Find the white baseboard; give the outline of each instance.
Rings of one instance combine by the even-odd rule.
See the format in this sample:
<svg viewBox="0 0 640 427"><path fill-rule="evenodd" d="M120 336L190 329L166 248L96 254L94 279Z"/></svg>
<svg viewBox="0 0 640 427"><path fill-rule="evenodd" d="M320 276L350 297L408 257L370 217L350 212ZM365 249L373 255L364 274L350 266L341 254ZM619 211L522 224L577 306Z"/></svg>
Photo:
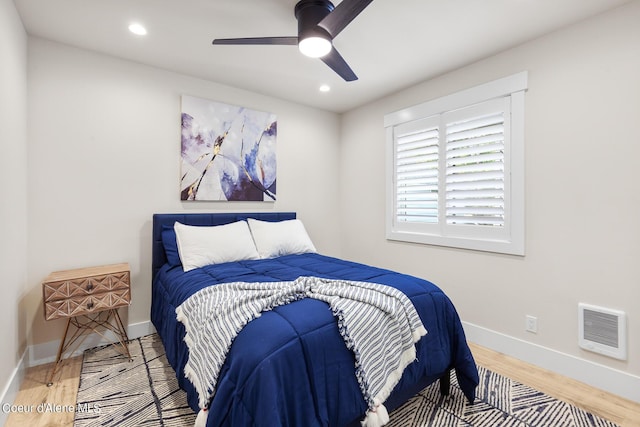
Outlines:
<svg viewBox="0 0 640 427"><path fill-rule="evenodd" d="M29 346L28 351L29 356L28 361L28 366L30 367L52 362L56 360L58 350L60 343L60 339L57 340ZM116 336L111 331L107 331L103 337L95 333L88 335L73 353L64 355L67 357L76 356L81 354L87 349L108 344L116 340ZM127 330L128 338L133 339L155 333L155 329L150 321L142 322L128 325Z"/></svg>
<svg viewBox="0 0 640 427"><path fill-rule="evenodd" d="M590 361L560 352L529 342L496 332L467 322L462 322L466 336L469 341L490 349L516 358L551 371L636 402L640 403L640 377Z"/></svg>
<svg viewBox="0 0 640 427"><path fill-rule="evenodd" d="M28 353L26 348L16 366L16 367L12 372L6 385L0 395L0 401L3 405L6 403L14 403L25 375L27 356ZM0 425L5 425L10 413L0 409Z"/></svg>
<svg viewBox="0 0 640 427"><path fill-rule="evenodd" d="M133 324L129 324L127 328L127 333L130 339L133 339L152 334L156 332L155 328L151 322L152 321L144 321L146 322L141 322Z"/></svg>

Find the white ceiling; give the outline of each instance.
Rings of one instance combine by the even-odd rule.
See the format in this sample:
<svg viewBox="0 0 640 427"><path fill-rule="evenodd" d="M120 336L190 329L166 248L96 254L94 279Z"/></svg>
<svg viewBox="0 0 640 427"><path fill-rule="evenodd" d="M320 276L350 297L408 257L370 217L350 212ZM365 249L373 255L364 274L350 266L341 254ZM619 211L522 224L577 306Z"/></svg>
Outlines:
<svg viewBox="0 0 640 427"><path fill-rule="evenodd" d="M14 0L29 34L181 73L336 112L342 112L532 39L633 0L374 0L334 41L334 45L358 75L359 81L346 83L320 60L305 57L293 46L211 46L213 38L276 36L297 36L297 23L292 11L298 0ZM135 36L126 29L135 20L148 28L148 36ZM331 91L323 94L318 91L320 84L330 84Z"/></svg>

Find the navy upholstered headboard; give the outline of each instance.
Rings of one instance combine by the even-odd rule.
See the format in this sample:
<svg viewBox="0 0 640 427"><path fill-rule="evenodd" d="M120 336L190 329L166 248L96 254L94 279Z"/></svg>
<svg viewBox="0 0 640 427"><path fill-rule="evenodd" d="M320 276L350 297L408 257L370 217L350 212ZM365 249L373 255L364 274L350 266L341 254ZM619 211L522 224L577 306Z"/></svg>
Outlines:
<svg viewBox="0 0 640 427"><path fill-rule="evenodd" d="M152 280L154 279L157 272L167 261L165 252L162 241L162 234L163 226L172 227L176 221L187 225L209 226L222 225L249 218L274 222L292 219L296 218L296 212L265 212L261 213L191 213L169 214L154 214L153 219L152 242Z"/></svg>

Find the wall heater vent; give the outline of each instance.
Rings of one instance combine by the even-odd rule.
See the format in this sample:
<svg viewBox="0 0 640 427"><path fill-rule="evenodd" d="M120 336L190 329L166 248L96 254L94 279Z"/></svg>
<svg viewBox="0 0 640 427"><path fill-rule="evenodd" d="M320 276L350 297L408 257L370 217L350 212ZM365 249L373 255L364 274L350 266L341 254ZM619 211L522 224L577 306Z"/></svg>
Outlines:
<svg viewBox="0 0 640 427"><path fill-rule="evenodd" d="M587 350L595 352L618 359L627 360L626 329L626 314L621 311L580 303L579 306L579 346Z"/></svg>

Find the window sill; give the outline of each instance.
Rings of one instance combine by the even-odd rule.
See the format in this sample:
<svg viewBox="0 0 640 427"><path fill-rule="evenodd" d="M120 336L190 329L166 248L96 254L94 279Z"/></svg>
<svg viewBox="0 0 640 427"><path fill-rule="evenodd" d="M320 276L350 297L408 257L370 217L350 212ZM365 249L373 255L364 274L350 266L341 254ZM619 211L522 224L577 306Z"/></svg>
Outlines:
<svg viewBox="0 0 640 427"><path fill-rule="evenodd" d="M520 256L524 256L525 252L524 241L489 239L476 239L446 236L434 235L422 233L397 231L387 231L387 240L438 246L479 251Z"/></svg>

